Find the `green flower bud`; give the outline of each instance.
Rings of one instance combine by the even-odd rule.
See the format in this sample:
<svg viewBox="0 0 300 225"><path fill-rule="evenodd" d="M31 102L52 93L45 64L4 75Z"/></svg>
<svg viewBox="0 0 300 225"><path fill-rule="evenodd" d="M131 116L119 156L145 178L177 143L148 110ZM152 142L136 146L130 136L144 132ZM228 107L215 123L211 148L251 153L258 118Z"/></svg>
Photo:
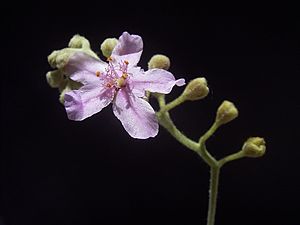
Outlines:
<svg viewBox="0 0 300 225"><path fill-rule="evenodd" d="M170 67L170 60L167 56L159 54L157 54L153 56L148 63L148 68L151 69L157 68L162 69L168 70Z"/></svg>
<svg viewBox="0 0 300 225"><path fill-rule="evenodd" d="M76 36L75 34L69 42L68 46L71 48L75 48L90 49L90 44L88 40L84 37L77 34Z"/></svg>
<svg viewBox="0 0 300 225"><path fill-rule="evenodd" d="M57 55L56 60L56 67L59 69L65 68L64 67L68 62L69 59L73 54L75 52L69 49L63 49L65 50L61 50L61 52Z"/></svg>
<svg viewBox="0 0 300 225"><path fill-rule="evenodd" d="M53 70L55 71L51 71L46 74L46 78L49 85L53 88L58 88L62 82L64 78L62 72L58 70Z"/></svg>
<svg viewBox="0 0 300 225"><path fill-rule="evenodd" d="M60 50L56 50L51 53L48 57L48 61L51 67L54 68L63 69L63 67L67 64L70 57L74 54L78 52L83 52L97 59L99 59L99 58L96 53L95 53L90 49L90 45L89 41L85 38L79 35L74 35L72 39L71 39L69 43L69 47Z"/></svg>
<svg viewBox="0 0 300 225"><path fill-rule="evenodd" d="M108 58L109 57L110 57L115 46L117 45L118 41L116 38L108 38L106 39L105 39L101 45L101 48L100 46L103 55Z"/></svg>
<svg viewBox="0 0 300 225"><path fill-rule="evenodd" d="M49 85L54 88L58 88L60 93L61 93L59 99L61 103L64 103L64 97L65 93L71 90L75 90L81 88L82 84L74 81L69 78L69 74L65 74L63 71L71 56L76 53L81 52L85 53L97 59L99 59L96 53L93 52L90 48L90 44L88 40L82 36L78 35L74 35L70 41L68 45L70 47L59 50L53 51L48 57L48 61L51 67L52 67L58 70L51 71L46 74L46 78Z"/></svg>
<svg viewBox="0 0 300 225"><path fill-rule="evenodd" d="M65 66L68 61L69 58L73 53L78 52L81 50L79 49L66 48L61 50L56 50L51 53L48 57L48 61L51 66L51 67L61 69Z"/></svg>
<svg viewBox="0 0 300 225"><path fill-rule="evenodd" d="M251 157L253 158L260 157L264 155L266 150L266 143L264 139L260 137L250 137L244 144L242 148L243 153L244 151L245 156Z"/></svg>
<svg viewBox="0 0 300 225"><path fill-rule="evenodd" d="M217 111L216 119L216 123L219 125L225 124L231 121L237 117L238 115L238 111L234 104L232 102L225 100L219 107Z"/></svg>
<svg viewBox="0 0 300 225"><path fill-rule="evenodd" d="M59 88L60 92L61 92L59 97L59 101L63 104L64 104L64 99L65 93L66 93L72 90L76 90L80 88L82 85L81 83L74 81L68 78L63 82L62 82L61 86Z"/></svg>
<svg viewBox="0 0 300 225"><path fill-rule="evenodd" d="M182 97L186 100L194 101L197 100L201 99L207 96L209 92L209 88L208 88L206 79L203 77L199 78L196 78L189 82L184 91L182 95Z"/></svg>
<svg viewBox="0 0 300 225"><path fill-rule="evenodd" d="M57 55L58 55L60 51L58 50L56 50L52 52L48 57L48 61L50 65L52 68L56 68L56 61Z"/></svg>

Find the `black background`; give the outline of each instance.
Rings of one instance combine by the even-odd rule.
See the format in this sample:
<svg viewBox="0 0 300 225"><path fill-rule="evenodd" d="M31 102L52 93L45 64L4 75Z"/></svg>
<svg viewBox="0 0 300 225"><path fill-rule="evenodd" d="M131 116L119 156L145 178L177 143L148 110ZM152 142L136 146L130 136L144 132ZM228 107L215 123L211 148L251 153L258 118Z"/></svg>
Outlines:
<svg viewBox="0 0 300 225"><path fill-rule="evenodd" d="M263 136L267 142L267 154L260 159L242 159L226 165L222 170L216 224L247 225L265 224L272 225L299 225L299 129L299 59L299 13L281 6L258 11L238 9L239 14L210 12L199 6L176 5L171 2L164 4L145 2L143 6L124 1L120 3L97 2L99 4L73 3L63 7L62 3L15 5L5 8L7 14L4 19L6 32L1 35L8 39L2 45L5 51L2 62L4 70L1 76L1 126L2 136L0 161L1 183L0 214L3 224L12 225L125 224L159 225L186 224L206 224L209 171L207 165L195 154L177 143L162 127L156 139L138 140L130 138L113 114L110 106L83 122L68 121L63 107L58 101L58 91L48 86L44 75L51 69L47 62L47 56L54 50L66 47L70 38L78 33L89 39L95 52L99 52L101 42L108 37L119 37L123 31L140 35L144 42L144 50L140 64L145 69L152 54L160 53L169 55L172 64L170 70L177 78L184 77L188 81L199 76L207 77L211 93L204 101L186 103L172 111L172 116L179 129L195 140L208 129L214 119L216 108L225 98L235 103L240 112L239 118L218 130L208 143L208 149L218 158L237 151L249 136ZM167 99L175 98L183 89L176 87Z"/></svg>

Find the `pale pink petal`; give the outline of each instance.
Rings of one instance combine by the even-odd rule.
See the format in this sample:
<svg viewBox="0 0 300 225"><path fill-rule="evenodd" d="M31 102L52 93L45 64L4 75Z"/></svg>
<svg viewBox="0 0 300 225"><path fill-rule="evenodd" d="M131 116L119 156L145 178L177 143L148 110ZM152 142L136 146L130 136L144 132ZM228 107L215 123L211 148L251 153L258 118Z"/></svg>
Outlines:
<svg viewBox="0 0 300 225"><path fill-rule="evenodd" d="M176 86L183 86L187 83L185 83L185 79L183 78L181 78L175 81Z"/></svg>
<svg viewBox="0 0 300 225"><path fill-rule="evenodd" d="M141 37L137 35L131 35L127 32L123 32L123 34L119 37L119 41L115 48L114 49L111 56L113 60L116 60L117 62L124 61L126 61L125 60L129 62L129 67L135 66L139 62L143 49L143 42Z"/></svg>
<svg viewBox="0 0 300 225"><path fill-rule="evenodd" d="M104 88L98 85L90 84L82 87L78 90L74 90L66 93L64 99L64 103L67 114L69 119L79 121L83 120L88 117L89 117L98 112L99 112L110 103L113 99L115 91L113 88Z"/></svg>
<svg viewBox="0 0 300 225"><path fill-rule="evenodd" d="M85 53L81 52L79 52L70 57L68 62L64 69L64 73L65 72L69 75L72 80L79 82L83 84L91 84L100 80L101 78L101 73L106 71L105 70L106 66L107 68L107 63L106 63L91 56Z"/></svg>
<svg viewBox="0 0 300 225"><path fill-rule="evenodd" d="M135 91L133 92L142 92L146 90L152 92L154 92L166 94L170 93L174 85L181 86L185 84L185 83L184 79L175 80L173 74L165 70L161 69L153 69L149 70L144 73L136 74L132 77L130 81L132 86Z"/></svg>
<svg viewBox="0 0 300 225"><path fill-rule="evenodd" d="M145 73L143 69L139 67L130 67L132 68L128 68L129 79L128 77L127 81L127 85L131 92L135 95L139 97L145 97L145 93L146 94L144 89L139 89L134 87L134 81L135 81L134 77L138 76L142 76ZM132 79L133 77L133 81Z"/></svg>
<svg viewBox="0 0 300 225"><path fill-rule="evenodd" d="M115 115L121 122L126 131L134 138L143 139L156 136L158 132L158 128L159 128L157 119L154 111L150 104L146 101L133 95L125 88L119 90L113 103L113 111Z"/></svg>

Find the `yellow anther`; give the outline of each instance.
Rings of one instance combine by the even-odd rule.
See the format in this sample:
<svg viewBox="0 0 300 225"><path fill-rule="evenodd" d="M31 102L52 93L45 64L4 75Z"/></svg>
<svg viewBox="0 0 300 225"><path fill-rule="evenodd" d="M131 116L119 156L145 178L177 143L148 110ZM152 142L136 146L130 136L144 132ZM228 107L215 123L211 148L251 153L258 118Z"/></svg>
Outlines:
<svg viewBox="0 0 300 225"><path fill-rule="evenodd" d="M127 66L129 63L126 59L124 62Z"/></svg>
<svg viewBox="0 0 300 225"><path fill-rule="evenodd" d="M114 59L110 56L107 58L107 62L108 60L109 62L113 60Z"/></svg>
<svg viewBox="0 0 300 225"><path fill-rule="evenodd" d="M101 73L100 71L96 71L96 76L99 77L100 77Z"/></svg>
<svg viewBox="0 0 300 225"><path fill-rule="evenodd" d="M122 78L126 79L128 76L128 74L127 73L123 73L122 76Z"/></svg>
<svg viewBox="0 0 300 225"><path fill-rule="evenodd" d="M120 77L117 81L117 84L119 88L121 88L125 86L126 82L125 83L125 78L122 77L124 76Z"/></svg>

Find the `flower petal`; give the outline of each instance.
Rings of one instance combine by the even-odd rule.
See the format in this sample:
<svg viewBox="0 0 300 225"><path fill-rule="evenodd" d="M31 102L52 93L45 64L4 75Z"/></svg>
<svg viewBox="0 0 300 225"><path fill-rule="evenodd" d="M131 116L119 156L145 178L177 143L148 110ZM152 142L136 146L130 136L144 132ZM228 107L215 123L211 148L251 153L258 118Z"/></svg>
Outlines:
<svg viewBox="0 0 300 225"><path fill-rule="evenodd" d="M93 84L89 84L82 87L78 90L74 90L66 93L64 97L64 103L67 114L70 120L80 121L86 118L91 116L96 113L99 112L110 103L113 99L115 91L113 88L102 88L101 86Z"/></svg>
<svg viewBox="0 0 300 225"><path fill-rule="evenodd" d="M156 136L158 132L158 128L159 128L157 119L154 111L150 104L146 101L133 95L129 92L127 88L124 88L119 90L116 96L115 100L113 104L113 111L115 115L121 122L123 126L130 136L134 138L143 139Z"/></svg>
<svg viewBox="0 0 300 225"><path fill-rule="evenodd" d="M64 70L70 77L71 79L81 83L84 84L91 84L98 81L101 77L100 78L98 77L100 73L98 72L104 72L106 67L107 67L107 63L106 63L91 56L85 53L81 52L77 53L76 53L69 58L68 62L65 67Z"/></svg>
<svg viewBox="0 0 300 225"><path fill-rule="evenodd" d="M114 61L115 58L117 62L124 61L126 61L125 60L129 62L129 67L137 65L140 59L143 49L143 42L141 37L137 35L131 35L127 32L123 32L123 34L119 37L119 41L117 45L115 47L113 51L111 56Z"/></svg>
<svg viewBox="0 0 300 225"><path fill-rule="evenodd" d="M185 84L185 80L181 79L175 80L173 74L165 70L161 69L152 69L147 71L143 74L134 75L131 79L131 84L134 90L134 92L142 92L146 90L152 92L154 92L166 94L170 93L174 85L181 86Z"/></svg>

